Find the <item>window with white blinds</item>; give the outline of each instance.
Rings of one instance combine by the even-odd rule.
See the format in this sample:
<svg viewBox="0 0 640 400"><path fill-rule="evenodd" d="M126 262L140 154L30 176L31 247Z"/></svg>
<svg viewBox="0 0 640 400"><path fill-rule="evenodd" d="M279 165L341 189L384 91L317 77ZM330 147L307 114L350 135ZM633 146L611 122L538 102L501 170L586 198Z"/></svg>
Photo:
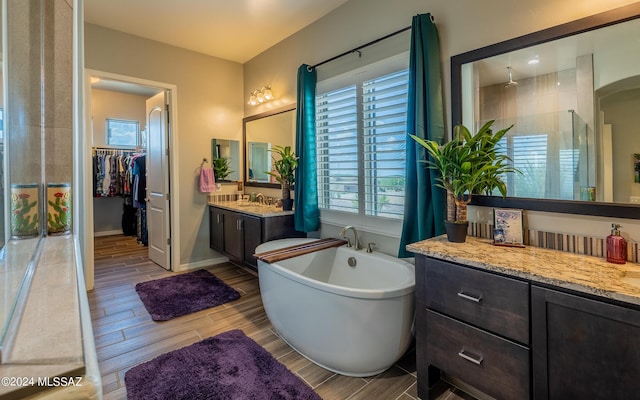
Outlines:
<svg viewBox="0 0 640 400"><path fill-rule="evenodd" d="M523 173L513 175L514 182L513 195L519 197L538 197L545 192L545 186L547 170L547 134L541 134L539 135L526 135L513 137L513 152L512 159L515 168Z"/></svg>
<svg viewBox="0 0 640 400"><path fill-rule="evenodd" d="M578 167L579 151L575 149L557 149L550 151L548 134L524 134L510 133L499 141L499 154L507 154L512 160L513 166L521 172L506 175L507 189L510 196L534 198L541 198L550 197L570 200L574 198L574 177ZM497 190L492 194L499 195Z"/></svg>
<svg viewBox="0 0 640 400"><path fill-rule="evenodd" d="M330 85L330 90L317 90L316 107L317 163L319 206L322 209L374 217L401 219L404 211L404 179L408 74L406 67L389 73L388 65L383 73L376 75L370 68L366 74L352 74L346 81L344 75Z"/></svg>
<svg viewBox="0 0 640 400"><path fill-rule="evenodd" d="M358 140L357 89L355 84L317 96L316 101L316 137L319 208L358 213L359 195Z"/></svg>
<svg viewBox="0 0 640 400"><path fill-rule="evenodd" d="M365 209L367 215L395 218L402 218L404 207L404 187L406 136L406 121L408 81L408 71L404 70L365 82L363 86L363 142Z"/></svg>

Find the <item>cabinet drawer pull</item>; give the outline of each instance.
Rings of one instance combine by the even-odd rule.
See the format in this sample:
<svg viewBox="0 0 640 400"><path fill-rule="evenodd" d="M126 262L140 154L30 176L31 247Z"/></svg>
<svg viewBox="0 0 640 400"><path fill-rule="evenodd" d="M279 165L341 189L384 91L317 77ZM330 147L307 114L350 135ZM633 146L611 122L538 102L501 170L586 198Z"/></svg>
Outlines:
<svg viewBox="0 0 640 400"><path fill-rule="evenodd" d="M458 354L460 357L477 365L481 365L483 361L483 356L473 354L468 352L467 353L465 349L462 349Z"/></svg>
<svg viewBox="0 0 640 400"><path fill-rule="evenodd" d="M458 296L464 299L478 303L482 300L482 297L480 296L475 296L468 294L463 291L461 291L457 293Z"/></svg>

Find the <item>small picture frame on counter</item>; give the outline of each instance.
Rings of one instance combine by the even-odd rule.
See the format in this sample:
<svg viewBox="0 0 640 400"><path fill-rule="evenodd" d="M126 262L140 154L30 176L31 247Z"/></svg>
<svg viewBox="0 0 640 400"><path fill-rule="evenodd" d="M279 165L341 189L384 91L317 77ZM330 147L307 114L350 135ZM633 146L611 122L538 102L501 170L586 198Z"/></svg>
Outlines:
<svg viewBox="0 0 640 400"><path fill-rule="evenodd" d="M516 247L524 247L523 209L499 209L497 208L493 210L494 212L493 236L494 238L493 245Z"/></svg>

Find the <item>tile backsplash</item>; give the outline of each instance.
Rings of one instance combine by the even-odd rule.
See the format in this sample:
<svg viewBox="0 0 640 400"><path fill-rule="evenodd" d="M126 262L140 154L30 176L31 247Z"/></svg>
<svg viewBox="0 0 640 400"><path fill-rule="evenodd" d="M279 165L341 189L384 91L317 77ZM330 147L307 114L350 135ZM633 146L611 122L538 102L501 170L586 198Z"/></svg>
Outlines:
<svg viewBox="0 0 640 400"><path fill-rule="evenodd" d="M605 238L563 233L559 233L536 230L525 229L524 234L524 244L530 246L545 248L598 257L606 258L606 249ZM493 239L493 225L477 222L469 222L468 235L481 238ZM627 261L636 263L640 260L639 253L639 243L627 240Z"/></svg>
<svg viewBox="0 0 640 400"><path fill-rule="evenodd" d="M211 203L215 203L229 201L237 201L239 195L236 193L229 193L225 194L209 194L208 197L208 202Z"/></svg>

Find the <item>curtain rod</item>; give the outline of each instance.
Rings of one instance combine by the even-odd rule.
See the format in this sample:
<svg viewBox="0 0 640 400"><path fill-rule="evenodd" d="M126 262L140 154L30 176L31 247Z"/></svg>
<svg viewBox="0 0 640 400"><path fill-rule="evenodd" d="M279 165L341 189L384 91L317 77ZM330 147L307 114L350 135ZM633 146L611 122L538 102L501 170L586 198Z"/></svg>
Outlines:
<svg viewBox="0 0 640 400"><path fill-rule="evenodd" d="M359 52L362 49L377 43L381 41L396 35L408 30L412 28L409 26L389 34L385 36L372 41L350 50L330 58L311 66L307 67L309 71L313 70L313 69L337 59L355 52Z"/></svg>
<svg viewBox="0 0 640 400"><path fill-rule="evenodd" d="M311 66L306 67L310 71L320 66L337 59L355 52L359 52L363 48L370 46L386 39L411 29L411 26L408 26L392 33L386 35L380 38L374 40L355 48L330 58ZM431 22L435 24L435 19L433 15L430 15Z"/></svg>

